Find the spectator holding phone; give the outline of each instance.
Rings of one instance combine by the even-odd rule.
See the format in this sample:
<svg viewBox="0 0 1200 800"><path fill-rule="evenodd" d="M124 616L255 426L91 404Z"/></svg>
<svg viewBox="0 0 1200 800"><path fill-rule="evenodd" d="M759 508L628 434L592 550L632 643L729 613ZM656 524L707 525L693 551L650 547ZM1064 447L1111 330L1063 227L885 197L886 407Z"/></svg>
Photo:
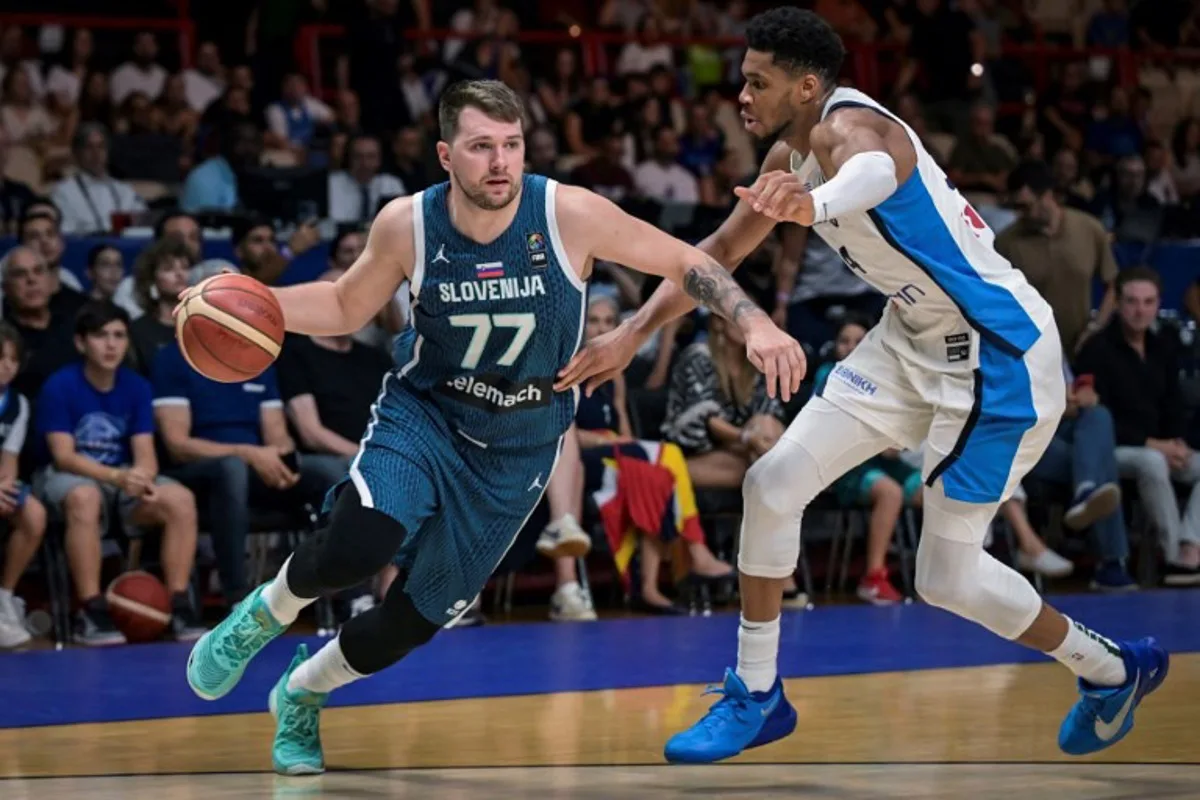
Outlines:
<svg viewBox="0 0 1200 800"><path fill-rule="evenodd" d="M158 474L150 386L144 378L122 364L129 348L129 320L126 312L109 302L90 302L79 311L75 327L75 343L84 360L64 367L48 377L38 401L37 426L50 460L34 479L35 490L55 516L65 521L67 560L81 605L76 620L76 637L86 645L118 644L125 640L110 617L100 588L102 540L112 513L125 525L163 528L162 561L165 582L172 597L172 631L177 639L197 639L204 631L191 605L188 592L197 539L195 499L188 489Z"/></svg>
<svg viewBox="0 0 1200 800"><path fill-rule="evenodd" d="M1185 417L1176 349L1170 341L1151 330L1160 308L1161 284L1158 274L1148 267L1132 267L1121 271L1116 278L1117 318L1086 343L1078 358L1077 373L1093 376L1097 397L1111 412L1116 431L1116 459L1121 477L1135 479L1148 515L1159 534L1166 562L1164 582L1169 585L1200 585L1200 456L1184 442ZM1186 510L1181 519L1174 485L1188 486Z"/></svg>
<svg viewBox="0 0 1200 800"><path fill-rule="evenodd" d="M20 578L31 562L42 540L46 525L46 511L40 501L31 496L29 487L18 478L19 455L25 442L30 416L30 405L26 398L10 386L19 368L21 356L21 339L15 328L8 323L0 321L0 517L8 522L9 534L0 575L0 648L14 648L28 643L31 637L25 626L24 603L14 593Z"/></svg>

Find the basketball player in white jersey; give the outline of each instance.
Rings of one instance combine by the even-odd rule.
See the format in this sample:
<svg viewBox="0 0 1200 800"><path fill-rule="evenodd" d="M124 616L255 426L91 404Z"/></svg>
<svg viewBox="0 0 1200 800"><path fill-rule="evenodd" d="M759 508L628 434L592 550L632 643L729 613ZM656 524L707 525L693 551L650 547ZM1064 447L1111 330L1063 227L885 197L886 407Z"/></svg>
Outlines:
<svg viewBox="0 0 1200 800"><path fill-rule="evenodd" d="M670 762L713 762L787 736L796 726L796 712L784 695L777 666L782 591L797 565L801 516L807 504L847 470L889 447L924 448L924 528L916 560L916 588L924 600L982 625L995 634L1049 654L1077 674L1080 697L1060 727L1059 746L1069 754L1088 754L1112 745L1129 733L1135 707L1166 678L1169 655L1152 639L1113 643L1046 605L1028 581L984 551L983 540L998 507L1042 455L1065 408L1062 349L1048 304L993 247L994 234L948 180L910 128L871 98L836 83L845 52L840 39L818 15L780 6L750 21L741 101L744 123L751 135L776 139L753 186L736 190L740 201L730 217L699 247L732 270L782 221L809 226L839 253L849 268L891 299L882 319L850 357L833 369L823 394L808 402L778 444L748 471L744 486L745 511L739 557L742 611L736 670L727 670L721 697L697 725L671 738L664 753ZM646 305L619 329L592 342L560 375L560 389L588 379L588 392L621 370L655 328L695 306L682 292L665 282Z"/></svg>

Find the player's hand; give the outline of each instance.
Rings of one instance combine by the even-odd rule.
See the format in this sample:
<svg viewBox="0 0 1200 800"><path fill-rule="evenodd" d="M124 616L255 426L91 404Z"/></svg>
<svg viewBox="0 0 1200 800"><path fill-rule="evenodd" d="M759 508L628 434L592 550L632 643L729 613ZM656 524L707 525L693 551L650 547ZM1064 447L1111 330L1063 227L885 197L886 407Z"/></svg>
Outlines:
<svg viewBox="0 0 1200 800"><path fill-rule="evenodd" d="M177 299L178 301L172 312L173 317L177 316L182 307L186 304L187 300L196 295L200 294L207 282L220 275L229 274L236 274L235 270L225 267L220 270L216 275L212 275L185 289L180 292Z"/></svg>
<svg viewBox="0 0 1200 800"><path fill-rule="evenodd" d="M558 374L558 379L554 386L555 391L564 391L586 380L585 393L589 398L594 390L622 373L632 360L643 342L626 323L611 331L596 337L587 343Z"/></svg>
<svg viewBox="0 0 1200 800"><path fill-rule="evenodd" d="M814 207L811 195L797 176L789 172L779 170L761 174L751 187L735 187L734 194L748 203L756 212L778 222L791 222L810 227L814 220Z"/></svg>
<svg viewBox="0 0 1200 800"><path fill-rule="evenodd" d="M756 314L743 331L746 339L747 356L753 365L765 375L768 395L774 399L778 394L785 403L798 391L806 372L806 357L800 344L781 330L764 314Z"/></svg>

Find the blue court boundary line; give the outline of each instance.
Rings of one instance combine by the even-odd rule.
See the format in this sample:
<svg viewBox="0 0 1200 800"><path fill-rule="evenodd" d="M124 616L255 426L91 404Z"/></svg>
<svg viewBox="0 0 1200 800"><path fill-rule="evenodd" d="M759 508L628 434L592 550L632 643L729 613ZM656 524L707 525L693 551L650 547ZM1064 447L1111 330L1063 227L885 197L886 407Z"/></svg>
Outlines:
<svg viewBox="0 0 1200 800"><path fill-rule="evenodd" d="M515 623L445 631L395 667L336 691L329 706L342 707L715 683L735 658L738 615L730 613L707 617L613 619L592 623ZM166 643L124 647L12 653L0 656L0 685L19 687L0 709L0 728L11 728L262 712L268 693L301 641L317 648L329 640L289 635L273 642L250 666L237 689L215 703L198 699L187 686L184 671L191 644ZM923 604L896 607L832 606L784 614L780 643L780 673L785 679L1046 662L1048 657L999 638L980 627ZM1122 596L1054 596L1053 603L1068 615L1118 640L1154 635L1173 653L1200 652L1200 593L1186 590L1158 590Z"/></svg>

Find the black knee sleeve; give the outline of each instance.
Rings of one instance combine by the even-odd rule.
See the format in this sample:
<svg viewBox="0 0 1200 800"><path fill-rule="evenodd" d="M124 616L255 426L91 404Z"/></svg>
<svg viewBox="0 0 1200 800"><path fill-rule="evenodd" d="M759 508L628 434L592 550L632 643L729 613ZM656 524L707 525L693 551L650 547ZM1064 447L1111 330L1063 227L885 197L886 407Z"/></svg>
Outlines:
<svg viewBox="0 0 1200 800"><path fill-rule="evenodd" d="M339 639L344 657L349 666L359 673L365 675L376 673L397 662L414 649L428 642L441 627L427 620L418 610L405 590L403 576L394 581L381 604L349 620L342 628Z"/></svg>
<svg viewBox="0 0 1200 800"><path fill-rule="evenodd" d="M404 527L386 514L362 505L357 490L349 483L340 492L326 525L302 542L294 552L287 573L288 589L298 597L312 598L342 590L359 584L375 575L392 560L403 543L406 533Z"/></svg>

